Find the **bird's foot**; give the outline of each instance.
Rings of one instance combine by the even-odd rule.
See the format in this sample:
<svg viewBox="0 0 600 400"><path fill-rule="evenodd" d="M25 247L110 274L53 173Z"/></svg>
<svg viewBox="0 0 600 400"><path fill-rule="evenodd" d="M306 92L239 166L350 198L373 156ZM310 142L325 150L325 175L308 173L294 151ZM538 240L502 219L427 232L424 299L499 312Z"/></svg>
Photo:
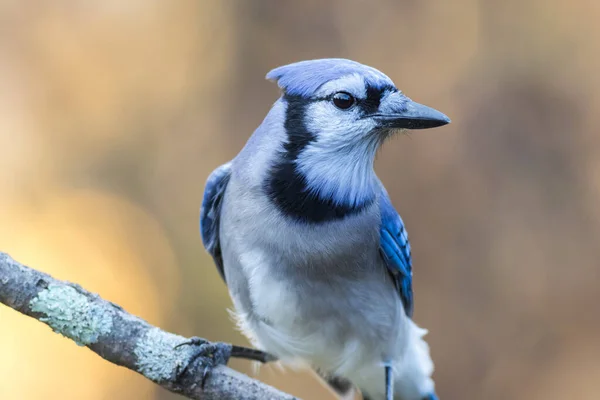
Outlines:
<svg viewBox="0 0 600 400"><path fill-rule="evenodd" d="M200 362L203 368L201 386L203 388L212 369L219 365L226 365L230 357L241 358L265 363L277 360L277 358L269 353L254 349L218 342L213 343L199 337L194 337L175 346L176 349L185 346L193 346L192 352L185 366L177 372L176 380L180 380L183 376L195 362Z"/></svg>
<svg viewBox="0 0 600 400"><path fill-rule="evenodd" d="M206 381L210 374L213 368L219 365L226 365L231 355L231 345L224 343L213 343L198 337L193 337L188 340L177 345L175 349L185 346L192 346L193 348L192 352L185 366L177 371L176 376L177 382L181 379L194 363L199 362L203 369L202 370L201 387L204 388Z"/></svg>

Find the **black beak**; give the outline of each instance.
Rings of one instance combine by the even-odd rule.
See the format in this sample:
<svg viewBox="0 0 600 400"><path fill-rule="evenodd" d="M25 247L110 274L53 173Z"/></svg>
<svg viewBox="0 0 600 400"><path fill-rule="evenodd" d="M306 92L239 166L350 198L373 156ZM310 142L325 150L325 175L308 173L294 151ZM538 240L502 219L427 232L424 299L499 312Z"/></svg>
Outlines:
<svg viewBox="0 0 600 400"><path fill-rule="evenodd" d="M402 111L383 114L377 114L373 116L374 118L382 128L397 129L424 129L433 128L445 125L451 122L447 116L436 110L427 106L409 100L405 103Z"/></svg>

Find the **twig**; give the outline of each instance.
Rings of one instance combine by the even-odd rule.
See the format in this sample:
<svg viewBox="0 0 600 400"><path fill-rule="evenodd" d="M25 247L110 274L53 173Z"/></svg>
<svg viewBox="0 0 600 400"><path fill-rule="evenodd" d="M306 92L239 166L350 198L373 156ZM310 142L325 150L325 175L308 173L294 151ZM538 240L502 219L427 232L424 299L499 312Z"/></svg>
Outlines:
<svg viewBox="0 0 600 400"><path fill-rule="evenodd" d="M166 332L127 312L119 306L107 301L75 284L57 280L46 274L24 266L0 251L0 302L22 313L47 324L55 331L71 339L81 346L86 346L106 360L137 372L168 390L192 399L213 400L291 400L295 398L222 365L215 366L202 388L203 372L212 360L219 359L225 364L231 355L232 345L224 343L210 343L210 348L214 349L214 354L193 361L195 352L192 346L176 346L188 340L181 336Z"/></svg>

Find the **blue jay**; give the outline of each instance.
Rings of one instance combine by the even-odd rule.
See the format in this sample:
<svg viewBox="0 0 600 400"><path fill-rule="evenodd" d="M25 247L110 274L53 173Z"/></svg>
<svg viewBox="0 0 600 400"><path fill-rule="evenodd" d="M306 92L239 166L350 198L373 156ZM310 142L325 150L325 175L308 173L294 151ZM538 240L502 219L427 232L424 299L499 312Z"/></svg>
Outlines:
<svg viewBox="0 0 600 400"><path fill-rule="evenodd" d="M241 330L257 348L274 355L285 364L313 368L341 397L350 398L357 388L370 400L434 400L433 366L423 330L412 321L413 303L411 250L406 230L385 189L373 170L375 154L387 137L400 130L434 128L451 122L443 113L412 101L396 88L390 78L373 68L346 59L321 59L294 63L274 69L267 74L267 79L277 82L282 94L240 153L231 161L216 169L207 180L201 211L200 227L204 246L212 256L220 274L227 284Z"/></svg>

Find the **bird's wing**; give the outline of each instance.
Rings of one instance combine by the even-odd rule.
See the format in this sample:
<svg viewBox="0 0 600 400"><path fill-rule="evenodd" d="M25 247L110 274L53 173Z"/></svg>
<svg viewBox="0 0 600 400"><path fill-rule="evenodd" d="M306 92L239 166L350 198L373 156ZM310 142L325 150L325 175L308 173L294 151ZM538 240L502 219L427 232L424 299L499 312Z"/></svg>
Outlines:
<svg viewBox="0 0 600 400"><path fill-rule="evenodd" d="M206 184L200 214L200 230L204 246L211 255L222 278L225 279L219 235L220 217L224 194L231 175L231 163L227 163L214 170L209 177Z"/></svg>
<svg viewBox="0 0 600 400"><path fill-rule="evenodd" d="M380 237L380 252L393 279L402 301L406 314L412 318L413 308L412 271L411 249L407 233L401 218L394 208L389 197L383 188L380 203L381 218Z"/></svg>

